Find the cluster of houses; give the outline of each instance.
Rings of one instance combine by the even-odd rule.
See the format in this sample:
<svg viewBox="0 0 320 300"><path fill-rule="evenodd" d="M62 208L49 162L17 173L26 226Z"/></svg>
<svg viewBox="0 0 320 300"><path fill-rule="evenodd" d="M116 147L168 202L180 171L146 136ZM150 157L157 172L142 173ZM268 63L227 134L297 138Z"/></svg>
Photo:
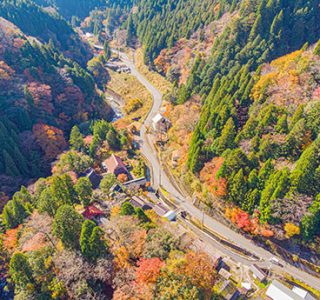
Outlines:
<svg viewBox="0 0 320 300"><path fill-rule="evenodd" d="M128 201L136 208L140 208L145 211L148 210L153 210L159 217L167 219L169 221L175 221L177 216L175 211L171 210L162 203L161 202L153 203L143 197L138 196L134 196ZM92 204L88 205L82 213L85 219L94 220L100 223L102 219L107 217L108 210L101 208L99 204Z"/></svg>
<svg viewBox="0 0 320 300"><path fill-rule="evenodd" d="M266 293L267 299L278 300L317 300L310 293L303 289L299 287L295 286L291 289L286 286L277 280L273 280L271 284L268 288Z"/></svg>
<svg viewBox="0 0 320 300"><path fill-rule="evenodd" d="M117 177L122 174L126 175L130 179L122 184L128 189L133 189L137 190L145 187L147 183L147 179L145 177L139 178L132 178L132 177L126 166L120 157L114 154L112 154L109 158L102 162L102 166L104 171L103 175L98 173L92 168L88 169L85 173L79 176L85 176L89 178L92 184L94 190L99 187L100 183L103 178L105 174L113 174ZM114 186L113 189L115 191L120 192L119 186Z"/></svg>
<svg viewBox="0 0 320 300"><path fill-rule="evenodd" d="M122 174L127 175L129 180L121 184L115 183L110 189L110 194L117 202L126 201L129 195L124 192L126 190L137 191L142 188L144 190L147 184L147 180L145 177L139 178L132 178L131 175L126 166L119 156L112 154L109 158L102 162L102 168L106 172L100 175L91 167L83 176L87 176L90 180L94 189L98 188L102 179L105 174L113 174L117 177ZM135 207L139 207L144 210L152 209L160 217L166 218L167 220L172 221L176 220L176 213L161 203L157 197L152 197L153 194L150 194L152 201L150 201L144 197L140 196L132 196L129 202ZM106 216L106 210L99 208L97 204L90 204L82 214L87 219L99 221Z"/></svg>
<svg viewBox="0 0 320 300"><path fill-rule="evenodd" d="M241 287L235 286L232 279L232 275L229 271L227 266L224 264L218 270L219 277L222 281L219 292L223 295L224 299L230 300L241 299L245 298L250 297L251 292L253 292L253 288L251 283L246 281L241 283ZM316 300L310 293L299 287L295 286L291 289L279 281L277 280L273 280L267 289L264 299L271 300ZM267 284L268 275L265 271L255 264L250 265L250 271L255 281L260 283Z"/></svg>

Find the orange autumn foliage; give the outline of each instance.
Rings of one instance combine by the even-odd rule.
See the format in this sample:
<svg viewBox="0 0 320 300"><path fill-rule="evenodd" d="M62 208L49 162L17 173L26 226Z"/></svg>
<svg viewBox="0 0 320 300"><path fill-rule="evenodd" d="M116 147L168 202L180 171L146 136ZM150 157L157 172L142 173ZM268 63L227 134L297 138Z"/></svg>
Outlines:
<svg viewBox="0 0 320 300"><path fill-rule="evenodd" d="M213 160L205 164L203 168L200 173L200 180L207 185L210 192L216 196L221 197L225 196L227 193L227 183L226 179L222 178L216 178L217 173L221 167L224 161L225 160L221 157L215 157Z"/></svg>
<svg viewBox="0 0 320 300"><path fill-rule="evenodd" d="M251 234L256 235L260 235L267 238L271 237L274 235L273 231L268 228L268 224L260 224L259 218L256 216L252 217L246 212L237 207L233 207L235 208L227 208L225 214L228 219L239 228Z"/></svg>
<svg viewBox="0 0 320 300"><path fill-rule="evenodd" d="M123 183L127 181L128 181L128 176L125 174L119 174L117 178L121 183Z"/></svg>
<svg viewBox="0 0 320 300"><path fill-rule="evenodd" d="M187 253L185 258L186 262L183 269L183 273L191 279L192 284L207 291L211 291L212 288L215 282L216 276L216 272L213 261L211 259L205 252L193 252L191 251Z"/></svg>
<svg viewBox="0 0 320 300"><path fill-rule="evenodd" d="M273 235L274 237L274 232L271 230L267 229L264 229L260 230L261 237L262 236L268 238L272 237Z"/></svg>
<svg viewBox="0 0 320 300"><path fill-rule="evenodd" d="M3 236L3 245L6 250L10 253L14 252L16 249L18 245L18 234L22 227L21 223L17 228L7 230L5 234Z"/></svg>
<svg viewBox="0 0 320 300"><path fill-rule="evenodd" d="M157 258L146 258L148 259L142 258L138 263L138 267L136 271L136 281L139 283L156 283L157 280L160 274L161 269L164 267L164 262L160 260L160 259L156 257Z"/></svg>
<svg viewBox="0 0 320 300"><path fill-rule="evenodd" d="M254 233L257 231L257 227L259 222L257 218L255 218L251 219L249 214L246 212L237 207L235 208L227 208L226 213L226 217L230 219L232 223L234 223L239 228L247 232Z"/></svg>
<svg viewBox="0 0 320 300"><path fill-rule="evenodd" d="M142 230L138 231L134 231L132 234L131 239L131 243L128 247L129 252L133 254L136 257L141 257L143 252L147 236L147 234L146 230Z"/></svg>
<svg viewBox="0 0 320 300"><path fill-rule="evenodd" d="M159 55L154 61L154 63L158 70L161 71L166 74L169 68L170 64L170 58L169 60L167 53L168 55L168 51L169 50L165 49L161 51Z"/></svg>
<svg viewBox="0 0 320 300"><path fill-rule="evenodd" d="M11 80L13 74L15 73L14 70L3 61L0 61L0 79L6 81Z"/></svg>
<svg viewBox="0 0 320 300"><path fill-rule="evenodd" d="M63 133L63 131L53 126L52 126L45 124L40 123L34 125L32 130L37 142L40 146L43 151L44 151L46 159L51 160L53 159L64 150L67 146Z"/></svg>

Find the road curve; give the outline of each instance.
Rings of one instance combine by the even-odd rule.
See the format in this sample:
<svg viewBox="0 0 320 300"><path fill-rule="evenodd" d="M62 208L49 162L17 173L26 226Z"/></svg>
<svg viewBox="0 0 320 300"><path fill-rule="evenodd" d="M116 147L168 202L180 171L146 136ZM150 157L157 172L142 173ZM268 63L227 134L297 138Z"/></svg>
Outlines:
<svg viewBox="0 0 320 300"><path fill-rule="evenodd" d="M153 98L153 105L141 128L140 137L141 151L149 163L153 173L152 183L155 190L159 187L161 179L161 185L175 200L178 204L179 208L186 211L192 216L199 220L203 220L204 225L208 228L229 241L235 245L247 250L254 254L260 258L260 262L256 263L262 267L269 268L277 273L285 272L314 288L319 290L320 284L320 279L313 276L293 266L278 258L283 267L269 263L269 259L275 255L256 245L251 241L208 215L205 214L186 199L175 185L171 181L168 176L163 170L159 161L156 150L151 142L151 138L146 129L151 126L152 119L160 110L162 103L162 95L136 68L134 64L125 53L120 53L120 58L131 70L132 75L136 77L147 89L151 94ZM229 250L226 250L228 256L239 262L249 265L254 262L244 259L243 256Z"/></svg>

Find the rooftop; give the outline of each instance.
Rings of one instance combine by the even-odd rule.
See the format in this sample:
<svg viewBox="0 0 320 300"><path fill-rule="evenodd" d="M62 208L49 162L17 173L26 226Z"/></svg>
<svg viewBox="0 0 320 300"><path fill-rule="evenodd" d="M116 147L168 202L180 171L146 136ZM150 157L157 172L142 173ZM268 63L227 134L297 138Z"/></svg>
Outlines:
<svg viewBox="0 0 320 300"><path fill-rule="evenodd" d="M274 300L301 300L305 299L297 294L280 282L276 280L273 280L271 284L268 288L266 294L268 297Z"/></svg>
<svg viewBox="0 0 320 300"><path fill-rule="evenodd" d="M146 178L144 177L139 178L135 179L125 182L123 185L127 187L138 186L145 186L147 182Z"/></svg>
<svg viewBox="0 0 320 300"><path fill-rule="evenodd" d="M102 177L99 173L98 175L93 168L89 168L85 174L86 177L88 177L92 185L93 189L95 189L99 187Z"/></svg>
<svg viewBox="0 0 320 300"><path fill-rule="evenodd" d="M93 219L95 217L104 215L104 212L102 211L92 204L92 205L87 206L85 210L82 214L86 219Z"/></svg>
<svg viewBox="0 0 320 300"><path fill-rule="evenodd" d="M157 123L164 119L164 116L162 114L158 113L152 120L153 123Z"/></svg>
<svg viewBox="0 0 320 300"><path fill-rule="evenodd" d="M267 276L257 265L254 264L250 266L250 269L255 276L261 281L264 281L265 280Z"/></svg>
<svg viewBox="0 0 320 300"><path fill-rule="evenodd" d="M119 168L123 169L127 174L128 172L126 168L126 167L120 157L117 156L113 154L110 157L103 162L104 165L107 169L109 173L113 173Z"/></svg>
<svg viewBox="0 0 320 300"><path fill-rule="evenodd" d="M223 268L222 267L218 273L219 275L228 280L231 276L231 274L225 269Z"/></svg>
<svg viewBox="0 0 320 300"><path fill-rule="evenodd" d="M309 300L315 300L315 298L307 291L303 289L296 286L295 285L292 289L292 291L296 294L300 296L304 299Z"/></svg>

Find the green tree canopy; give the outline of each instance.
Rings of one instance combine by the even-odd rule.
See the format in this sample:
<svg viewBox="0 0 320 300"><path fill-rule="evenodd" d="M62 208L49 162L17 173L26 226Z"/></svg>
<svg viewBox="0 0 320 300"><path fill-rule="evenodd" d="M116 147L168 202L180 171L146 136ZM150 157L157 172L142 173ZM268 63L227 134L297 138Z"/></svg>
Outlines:
<svg viewBox="0 0 320 300"><path fill-rule="evenodd" d="M83 217L75 211L73 207L69 205L62 205L57 211L54 219L53 226L53 231L54 235L58 237L66 248L77 248L79 245L79 239L81 231L83 221Z"/></svg>

